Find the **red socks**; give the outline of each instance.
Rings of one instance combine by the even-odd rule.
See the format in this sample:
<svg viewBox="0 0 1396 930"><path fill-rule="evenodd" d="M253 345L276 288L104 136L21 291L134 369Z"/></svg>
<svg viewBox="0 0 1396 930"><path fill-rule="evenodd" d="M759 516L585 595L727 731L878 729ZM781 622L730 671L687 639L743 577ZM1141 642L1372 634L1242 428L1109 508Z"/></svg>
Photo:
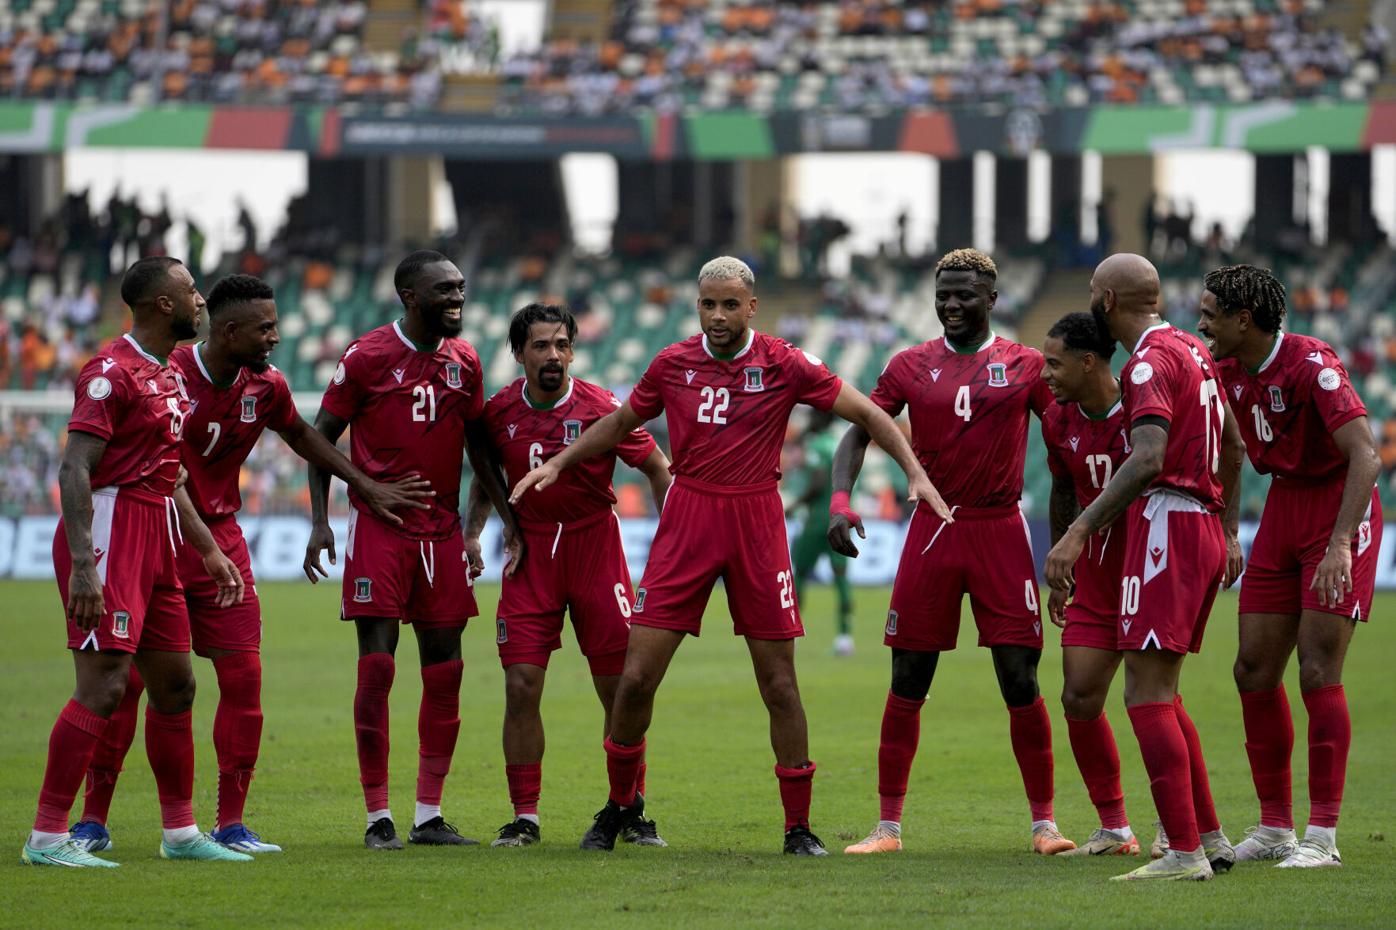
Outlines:
<svg viewBox="0 0 1396 930"><path fill-rule="evenodd" d="M1346 765L1351 739L1351 723L1343 685L1335 684L1302 693L1309 718L1309 787L1311 807L1309 821L1310 825L1332 829L1337 826L1345 780Z"/></svg>
<svg viewBox="0 0 1396 930"><path fill-rule="evenodd" d="M1199 834L1211 833L1221 828L1215 811L1199 735L1184 707L1181 695L1174 695L1175 715L1188 748L1190 771L1190 778L1196 822Z"/></svg>
<svg viewBox="0 0 1396 930"><path fill-rule="evenodd" d="M219 766L217 824L220 829L243 822L246 799L258 756L263 723L260 701L262 671L259 654L252 652L237 652L219 656L213 663L219 686L219 701L213 725L213 739Z"/></svg>
<svg viewBox="0 0 1396 930"><path fill-rule="evenodd" d="M1033 704L1020 707L1009 707L1011 744L1021 773L1034 822L1053 819L1054 767L1052 750L1050 718L1043 699L1040 695Z"/></svg>
<svg viewBox="0 0 1396 930"><path fill-rule="evenodd" d="M1193 798L1188 747L1176 714L1176 704L1172 702L1157 702L1127 708L1150 780L1155 805L1172 848L1182 852L1191 852L1201 847Z"/></svg>
<svg viewBox="0 0 1396 930"><path fill-rule="evenodd" d="M360 657L358 663L358 680L353 709L361 781L367 810L373 812L388 808L389 705L388 698L394 680L395 664L392 656L384 653L373 653Z"/></svg>
<svg viewBox="0 0 1396 930"><path fill-rule="evenodd" d="M812 780L817 766L811 761L801 768L787 768L777 764L774 769L778 779L781 798L785 813L785 828L787 832L797 825L808 828L812 793Z"/></svg>
<svg viewBox="0 0 1396 930"><path fill-rule="evenodd" d="M1246 739L1245 745L1260 806L1260 824L1273 827L1293 828L1291 776L1291 759L1294 741L1294 731L1290 707L1285 689L1283 685L1271 690L1240 693Z"/></svg>
<svg viewBox="0 0 1396 930"><path fill-rule="evenodd" d="M885 705L878 756L879 790L881 810L880 820L900 823L911 769L919 741L919 714L925 700L912 700L900 697L889 691Z"/></svg>
<svg viewBox="0 0 1396 930"><path fill-rule="evenodd" d="M173 829L191 826L195 823L192 807L194 772L194 747L192 729L192 711L186 711L175 714L162 714L147 705L145 733L147 754L156 783L164 829Z"/></svg>
<svg viewBox="0 0 1396 930"><path fill-rule="evenodd" d="M1102 828L1116 830L1128 825L1120 778L1120 760L1112 729L1107 716L1103 713L1091 720L1078 720L1067 717L1068 732L1073 753L1093 804L1097 808Z"/></svg>
<svg viewBox="0 0 1396 930"><path fill-rule="evenodd" d="M419 711L419 766L416 798L419 803L440 806L444 782L449 771L460 728L459 701L463 664L459 659L425 666L421 670L423 690Z"/></svg>
<svg viewBox="0 0 1396 930"><path fill-rule="evenodd" d="M603 743L607 756L607 769L610 788L610 800L623 807L634 805L641 770L644 763L645 741L633 746L616 744L608 734Z"/></svg>
<svg viewBox="0 0 1396 930"><path fill-rule="evenodd" d="M511 802L513 806L516 818L523 815L537 816L539 799L541 790L541 762L510 765L506 764L505 769Z"/></svg>
<svg viewBox="0 0 1396 930"><path fill-rule="evenodd" d="M68 815L87 771L94 751L107 725L107 720L71 699L60 712L51 733L44 779L39 795L34 830L48 833L65 833L68 829Z"/></svg>
<svg viewBox="0 0 1396 930"><path fill-rule="evenodd" d="M94 753L87 773L84 805L80 820L106 824L112 799L119 774L123 769L124 760L134 740L138 722L139 703L145 685L133 661L130 666L126 691L117 709L109 720Z"/></svg>

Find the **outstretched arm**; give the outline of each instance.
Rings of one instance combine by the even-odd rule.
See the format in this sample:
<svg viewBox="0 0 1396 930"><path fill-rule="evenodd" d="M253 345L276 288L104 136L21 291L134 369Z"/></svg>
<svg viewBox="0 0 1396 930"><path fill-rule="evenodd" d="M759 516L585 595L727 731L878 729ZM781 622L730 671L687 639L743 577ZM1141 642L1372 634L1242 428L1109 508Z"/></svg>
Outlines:
<svg viewBox="0 0 1396 930"><path fill-rule="evenodd" d="M642 426L643 422L626 400L620 407L598 420L585 430L577 440L558 454L531 471L519 481L509 498L511 502L516 502L531 488L544 489L553 483L562 471L579 462L613 449L632 431Z"/></svg>
<svg viewBox="0 0 1396 930"><path fill-rule="evenodd" d="M1329 606L1342 604L1346 595L1353 590L1351 563L1351 542L1369 506L1373 487L1380 472L1380 461L1367 419L1364 415L1350 421L1333 432L1334 441L1349 461L1338 512L1325 555L1316 570L1310 589L1316 590L1321 604Z"/></svg>
<svg viewBox="0 0 1396 930"><path fill-rule="evenodd" d="M395 511L403 509L430 509L430 499L435 494L427 480L414 474L392 483L380 483L368 477L337 449L332 441L318 429L313 429L303 418L296 416L288 427L280 432L281 437L294 452L312 466L326 475L325 488L328 494L328 475L339 477L363 499L379 518L393 525L401 525L402 521ZM316 495L312 492L312 507Z"/></svg>
<svg viewBox="0 0 1396 930"><path fill-rule="evenodd" d="M1078 515L1048 554L1045 573L1049 585L1057 590L1068 591L1072 585L1074 565L1089 536L1116 520L1129 505L1143 493L1162 470L1168 435L1168 422L1160 417L1147 416L1139 418L1131 430L1130 439L1133 450L1096 499Z"/></svg>
<svg viewBox="0 0 1396 930"><path fill-rule="evenodd" d="M909 502L926 501L937 515L947 522L953 522L950 511L929 479L906 438L889 415L859 391L845 383L832 409L836 415L863 429L867 435L895 460L908 478L908 498Z"/></svg>
<svg viewBox="0 0 1396 930"><path fill-rule="evenodd" d="M210 531L197 512L185 487L178 487L173 496L178 513L181 534L201 557L204 568L217 585L218 592L216 603L220 608L243 602L245 585L238 569L218 547Z"/></svg>

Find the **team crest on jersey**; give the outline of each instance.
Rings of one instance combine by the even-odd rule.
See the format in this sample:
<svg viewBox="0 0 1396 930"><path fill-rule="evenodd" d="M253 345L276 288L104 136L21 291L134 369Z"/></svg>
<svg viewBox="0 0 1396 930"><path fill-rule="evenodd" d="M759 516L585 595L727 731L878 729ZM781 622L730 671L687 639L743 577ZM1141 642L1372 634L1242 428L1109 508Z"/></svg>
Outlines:
<svg viewBox="0 0 1396 930"><path fill-rule="evenodd" d="M576 419L563 420L564 431L564 435L563 439L564 445L570 445L580 437L582 429L582 424L580 420Z"/></svg>
<svg viewBox="0 0 1396 930"><path fill-rule="evenodd" d="M896 636L899 616L897 610L889 610L887 616L885 628L885 635L890 636Z"/></svg>
<svg viewBox="0 0 1396 930"><path fill-rule="evenodd" d="M241 398L241 410L240 421L246 423L255 423L256 419L256 395L246 395Z"/></svg>
<svg viewBox="0 0 1396 930"><path fill-rule="evenodd" d="M130 621L130 614L125 611L116 611L113 615L113 627L112 632L114 637L121 639L129 639L130 633L129 629Z"/></svg>
<svg viewBox="0 0 1396 930"><path fill-rule="evenodd" d="M461 375L461 364L452 362L446 364L447 386L453 388L459 388L462 386Z"/></svg>
<svg viewBox="0 0 1396 930"><path fill-rule="evenodd" d="M507 626L505 618L497 619L496 628L497 632L496 639L497 644L504 644L508 642Z"/></svg>
<svg viewBox="0 0 1396 930"><path fill-rule="evenodd" d="M1009 382L1006 375L1006 365L1003 363L992 363L988 365L989 375L988 385L996 387L999 386L1007 386Z"/></svg>
<svg viewBox="0 0 1396 930"><path fill-rule="evenodd" d="M1268 389L1269 392L1270 406L1271 411L1277 413L1282 412L1286 409L1281 390L1277 385L1271 385Z"/></svg>
<svg viewBox="0 0 1396 930"><path fill-rule="evenodd" d="M356 603L367 603L372 600L371 593L371 579L366 577L360 577L355 579L355 591L353 599Z"/></svg>
<svg viewBox="0 0 1396 930"><path fill-rule="evenodd" d="M764 391L763 374L763 369L759 367L746 367L744 370L745 381L744 388L744 392L759 392Z"/></svg>
<svg viewBox="0 0 1396 930"><path fill-rule="evenodd" d="M633 608L633 613L638 613L643 611L647 594L646 588L640 587L636 593Z"/></svg>

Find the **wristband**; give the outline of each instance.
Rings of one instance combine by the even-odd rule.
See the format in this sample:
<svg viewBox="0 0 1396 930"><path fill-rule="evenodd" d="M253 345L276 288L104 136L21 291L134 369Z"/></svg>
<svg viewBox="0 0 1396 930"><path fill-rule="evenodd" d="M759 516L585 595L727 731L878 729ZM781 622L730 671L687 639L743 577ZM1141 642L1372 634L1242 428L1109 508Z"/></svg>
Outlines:
<svg viewBox="0 0 1396 930"><path fill-rule="evenodd" d="M851 496L849 491L837 491L832 494L829 510L830 516L843 516L851 523L860 523L861 519L851 506Z"/></svg>

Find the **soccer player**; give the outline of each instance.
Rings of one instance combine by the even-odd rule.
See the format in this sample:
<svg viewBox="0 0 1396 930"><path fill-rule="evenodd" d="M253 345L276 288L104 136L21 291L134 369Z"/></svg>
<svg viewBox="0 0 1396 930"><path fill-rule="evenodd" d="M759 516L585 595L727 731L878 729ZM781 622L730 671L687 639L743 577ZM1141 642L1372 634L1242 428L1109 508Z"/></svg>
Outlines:
<svg viewBox="0 0 1396 930"><path fill-rule="evenodd" d="M644 429L636 429L611 450L569 470L545 492L524 496L517 505L517 521L524 536L523 558L504 577L497 615L496 640L505 675L506 702L503 736L506 775L516 819L502 827L492 846L525 846L540 840L538 811L544 739L540 705L550 654L560 648L564 612L569 613L581 652L586 657L603 711L603 736L610 732L610 715L628 644L632 588L615 512L612 478L617 457L646 476L659 511L671 482L667 459ZM620 406L612 392L570 375L577 324L566 308L533 302L516 313L510 324L509 343L525 374L490 398L483 413L510 484L520 481L532 468L575 443L585 429ZM477 481L472 482L465 546L476 571L481 570L479 535L491 508ZM627 832L625 839L647 845L665 845L648 819Z"/></svg>
<svg viewBox="0 0 1396 930"><path fill-rule="evenodd" d="M1140 846L1128 823L1122 791L1118 747L1103 707L1120 661L1116 631L1125 542L1123 527L1117 524L1091 536L1074 569L1074 589L1069 593L1052 589L1047 611L1052 623L1062 628L1064 684L1062 698L1073 753L1101 825L1084 844L1061 855L1138 855ZM1042 415L1042 428L1052 480L1050 503L1051 540L1055 545L1080 510L1090 505L1125 459L1128 450L1119 385L1109 367L1115 341L1101 331L1090 313L1070 313L1055 323L1045 338L1042 377L1058 401Z"/></svg>
<svg viewBox="0 0 1396 930"><path fill-rule="evenodd" d="M1036 571L1026 522L1020 510L1030 413L1042 414L1054 399L1041 377L1042 353L993 334L988 319L996 300L996 266L990 257L972 248L948 252L936 266L935 308L945 336L897 353L880 376L870 399L892 417L909 407L913 447L954 514L953 524L920 507L913 515L894 584L883 640L892 650L891 684L884 711L878 757L880 822L865 839L844 849L856 855L900 850L901 820L909 775L919 740L920 715L942 652L956 648L962 598L969 593L981 644L988 647L1009 717L1011 742L1030 804L1032 848L1040 854L1055 854L1075 846L1058 831L1053 818L1053 765L1050 718L1038 688L1037 671L1043 640ZM835 456L829 539L835 551L857 556L850 529L863 529L848 501L870 437L857 428L847 431Z"/></svg>
<svg viewBox="0 0 1396 930"><path fill-rule="evenodd" d="M1132 350L1122 372L1122 398L1131 452L1103 490L1074 520L1048 555L1045 574L1052 588L1069 592L1076 564L1089 539L1120 519L1127 536L1119 608L1118 648L1125 653L1125 701L1151 783L1154 799L1170 848L1165 856L1115 879L1140 880L1205 880L1234 863L1233 851L1215 816L1200 740L1178 696L1177 684L1185 654L1197 651L1219 586L1229 586L1240 572L1241 558L1236 536L1242 439L1231 417L1211 355L1199 339L1160 320L1160 284L1156 268L1140 255L1116 254L1098 265L1091 280L1091 309L1103 331Z"/></svg>
<svg viewBox="0 0 1396 930"><path fill-rule="evenodd" d="M806 481L804 492L787 510L788 516L802 509L806 512L804 522L792 548L792 558L797 596L802 609L805 582L811 577L821 558L827 557L833 577L837 600L837 630L833 651L836 656L851 656L854 651L851 623L853 610L851 590L847 577L847 557L830 549L827 536L829 506L832 494L831 473L834 454L838 441L831 430L833 416L825 411L815 411L810 418L810 423L802 442L803 468Z"/></svg>
<svg viewBox="0 0 1396 930"><path fill-rule="evenodd" d="M910 498L928 502L950 516L896 425L865 397L831 373L817 358L748 326L757 309L754 277L748 265L733 257L719 257L705 264L699 273L697 306L702 333L659 352L625 403L584 432L579 440L529 473L513 490L513 501L551 486L567 469L617 446L640 425L665 411L672 443L674 484L669 493L634 605L626 660L612 713L610 734L605 741L611 796L581 841L582 849L610 850L622 831L643 817L644 801L636 789L656 690L685 635L697 635L713 584L723 578L736 633L746 638L760 692L767 707L785 823L784 852L796 855L826 855L822 842L808 829L814 764L809 758L806 720L797 687L793 640L804 633L795 597L782 503L778 493L779 456L792 408L799 402L832 412L867 429L908 474Z"/></svg>
<svg viewBox="0 0 1396 930"><path fill-rule="evenodd" d="M266 427L278 432L296 453L343 478L387 521L400 524L394 508L430 506L420 499L430 495L422 479L410 478L398 485L381 485L368 478L297 414L286 379L268 360L279 341L277 311L272 288L256 277L232 274L216 283L204 307L210 322L208 341L172 351L169 363L189 395L189 412L183 426L182 457L189 474L185 489L220 550L238 567L246 592L240 605L219 607L218 591L196 551L187 543L179 547L177 565L191 626L194 652L212 660L220 692L212 733L219 766L216 842L245 853L280 852L280 847L263 841L243 823L243 813L257 758L263 719L261 709L261 612L247 546L235 516L241 506L238 482L241 466ZM111 847L106 820L123 760L134 738L143 683L134 667L123 700L111 719L89 769L82 818L69 829L75 840L93 852Z"/></svg>
<svg viewBox="0 0 1396 930"><path fill-rule="evenodd" d="M1237 860L1277 860L1285 868L1341 865L1335 837L1352 732L1342 677L1344 659L1358 620L1369 619L1382 527L1380 500L1373 486L1381 468L1364 406L1332 348L1318 339L1281 331L1286 306L1283 287L1267 269L1236 265L1209 272L1201 300L1199 331L1208 339L1238 415L1241 433L1256 471L1274 474L1241 588L1238 653L1235 669L1247 738L1246 748L1261 809L1258 828L1236 847ZM1282 675L1297 645L1301 688L1308 714L1310 817L1303 841L1296 844L1292 815L1290 765L1294 733Z"/></svg>
<svg viewBox="0 0 1396 930"><path fill-rule="evenodd" d="M192 808L194 753L191 720L195 683L189 658L189 620L176 566L176 551L186 533L218 591L217 604L225 608L242 600L243 582L235 566L220 552L181 488L179 443L189 409L187 396L167 358L178 340L195 336L204 302L188 269L170 257L138 260L124 275L120 294L133 313L132 332L104 346L80 371L59 480L62 514L53 542L55 574L65 607L77 687L53 727L36 819L20 858L27 864L72 867L116 867L116 863L96 857L69 836L67 817L100 738L124 694L133 659L149 691L145 743L158 790L164 831L159 855L168 859L249 861L252 857L226 848L198 830Z"/></svg>
<svg viewBox="0 0 1396 930"><path fill-rule="evenodd" d="M352 463L375 480L415 473L431 482L431 509L405 511L401 526L383 521L353 488L341 601L341 619L355 622L359 651L354 717L361 780L368 814L365 847L380 850L402 849L388 803L389 709L400 623L410 624L417 638L423 688L418 721L419 755L416 810L409 842L428 845L474 845L441 815L441 798L460 727L461 633L477 609L461 529L459 493L463 448L504 519L507 539L516 531L497 474L480 450L489 443L480 418L484 402L482 371L476 350L460 336L465 281L453 262L437 251L416 251L405 257L395 270L394 285L404 308L403 318L370 331L347 348L327 390L314 426L333 444L352 423L350 442ZM319 559L324 549L335 562L334 538L327 521L328 473L312 463L309 469L313 526L303 569L313 582L327 574Z"/></svg>

